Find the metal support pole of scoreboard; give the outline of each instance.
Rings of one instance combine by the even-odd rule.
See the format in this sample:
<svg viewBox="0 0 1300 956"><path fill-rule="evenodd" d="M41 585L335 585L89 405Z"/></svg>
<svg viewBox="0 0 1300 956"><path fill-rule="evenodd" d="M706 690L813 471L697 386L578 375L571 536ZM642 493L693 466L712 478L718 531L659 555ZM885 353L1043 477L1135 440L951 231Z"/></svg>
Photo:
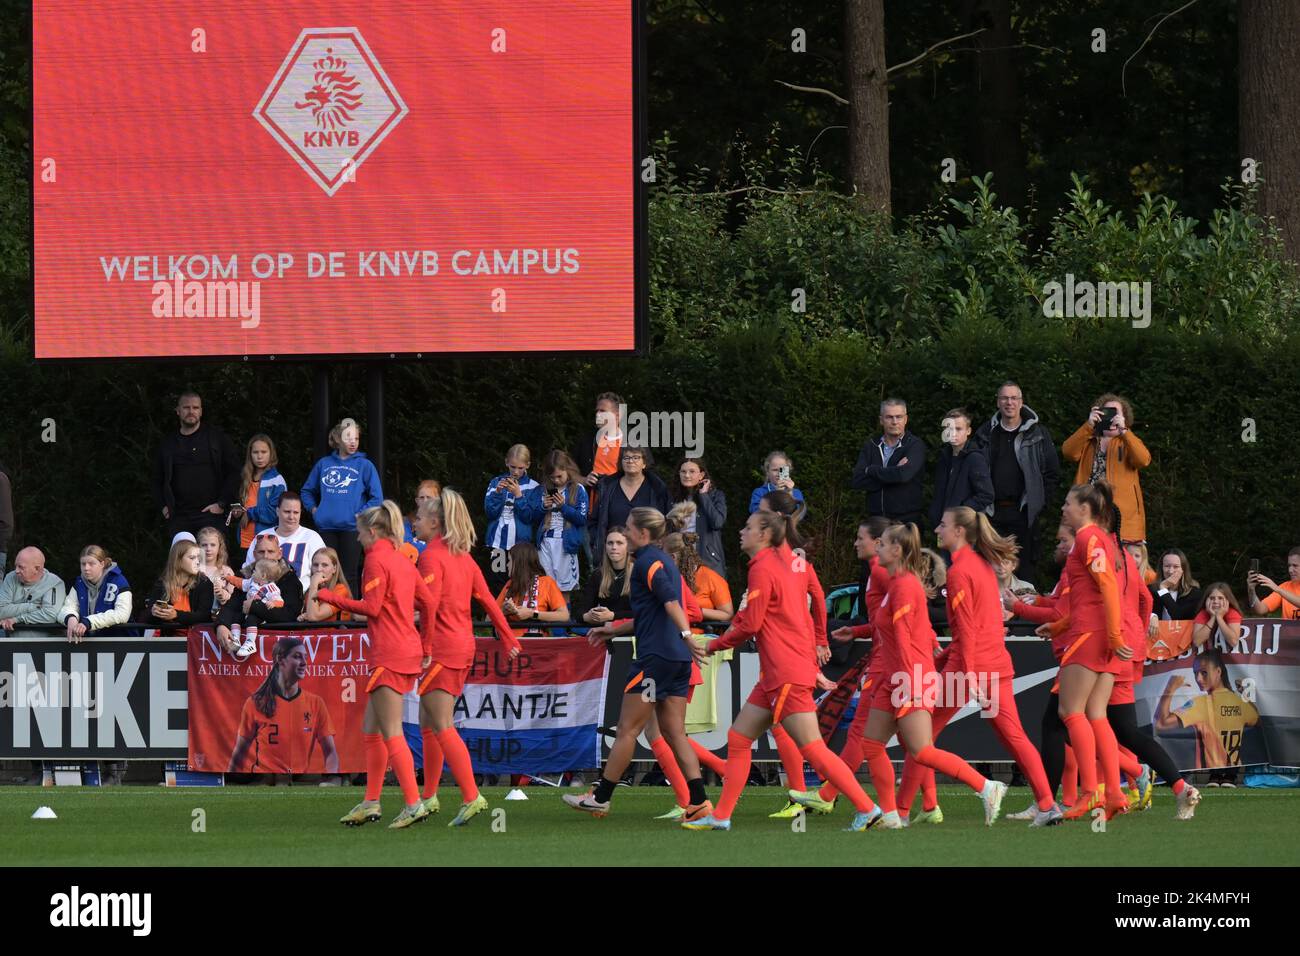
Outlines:
<svg viewBox="0 0 1300 956"><path fill-rule="evenodd" d="M367 423L366 442L367 454L380 477L381 486L386 479L384 466L385 462L384 423L385 418L384 401L384 366L382 362L371 362L367 369ZM395 492L388 497L396 498Z"/></svg>
<svg viewBox="0 0 1300 956"><path fill-rule="evenodd" d="M328 364L319 362L314 365L313 382L313 446L317 460L329 453L328 438L331 429L330 414L330 381Z"/></svg>

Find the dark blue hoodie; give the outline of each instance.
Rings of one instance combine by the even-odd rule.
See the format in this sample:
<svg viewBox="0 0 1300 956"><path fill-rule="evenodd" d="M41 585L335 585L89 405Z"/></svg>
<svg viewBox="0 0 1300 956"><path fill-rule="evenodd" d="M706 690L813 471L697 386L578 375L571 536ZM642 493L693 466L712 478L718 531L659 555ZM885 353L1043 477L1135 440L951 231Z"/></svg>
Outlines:
<svg viewBox="0 0 1300 956"><path fill-rule="evenodd" d="M356 514L368 508L380 505L384 498L377 470L363 452L357 452L344 459L334 452L316 462L301 491L304 509L310 513L315 509L314 520L319 531L354 531Z"/></svg>

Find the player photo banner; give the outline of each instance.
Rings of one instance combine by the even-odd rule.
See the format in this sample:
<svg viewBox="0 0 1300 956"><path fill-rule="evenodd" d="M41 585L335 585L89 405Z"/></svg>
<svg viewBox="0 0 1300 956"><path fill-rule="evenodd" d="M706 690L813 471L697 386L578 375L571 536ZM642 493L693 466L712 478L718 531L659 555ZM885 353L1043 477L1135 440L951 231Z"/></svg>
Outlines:
<svg viewBox="0 0 1300 956"><path fill-rule="evenodd" d="M1147 661L1144 678L1135 689L1139 725L1153 732L1182 771L1264 764L1285 767L1300 766L1300 623L1273 619L1244 619L1242 635L1234 649L1218 638L1199 653L1192 648L1167 661Z"/></svg>
<svg viewBox="0 0 1300 956"><path fill-rule="evenodd" d="M365 771L361 729L371 666L369 635L359 630L261 631L257 653L241 663L221 647L211 627L190 628L188 666L191 713L189 747L190 769L211 772L301 773L353 773ZM539 773L594 767L599 763L596 729L604 703L607 655L582 639L523 639L521 655L511 662L497 640L479 639L464 694L455 705L455 722L478 771L493 773ZM417 696L411 692L405 700L404 725L418 762L421 758Z"/></svg>
<svg viewBox="0 0 1300 956"><path fill-rule="evenodd" d="M258 651L242 663L224 649L209 626L189 629L188 675L190 696L189 768L207 772L289 773L348 773L365 771L361 726L366 702L365 689L369 673L369 638L363 631L262 631L258 636Z"/></svg>
<svg viewBox="0 0 1300 956"><path fill-rule="evenodd" d="M512 662L502 651L499 641L479 639L475 660L464 692L455 705L454 724L466 745L476 770L487 773L538 774L592 768L601 763L597 729L605 704L610 658L603 647L591 647L584 638L522 639L522 653ZM405 735L421 767L422 753L417 698L408 694L404 719Z"/></svg>

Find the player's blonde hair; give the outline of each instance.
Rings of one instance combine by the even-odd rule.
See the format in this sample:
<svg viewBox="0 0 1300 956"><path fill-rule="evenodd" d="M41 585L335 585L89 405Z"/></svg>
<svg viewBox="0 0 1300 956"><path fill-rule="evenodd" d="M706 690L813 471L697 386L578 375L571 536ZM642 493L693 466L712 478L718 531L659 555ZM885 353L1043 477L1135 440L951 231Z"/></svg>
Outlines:
<svg viewBox="0 0 1300 956"><path fill-rule="evenodd" d="M476 542L476 532L466 504L462 496L453 489L444 488L438 497L422 503L422 513L438 522L444 542L452 553L458 555L469 553Z"/></svg>
<svg viewBox="0 0 1300 956"><path fill-rule="evenodd" d="M388 538L396 547L400 547L403 541L403 519L399 506L393 501L386 499L380 505L363 510L355 517L358 527L368 530L379 538Z"/></svg>

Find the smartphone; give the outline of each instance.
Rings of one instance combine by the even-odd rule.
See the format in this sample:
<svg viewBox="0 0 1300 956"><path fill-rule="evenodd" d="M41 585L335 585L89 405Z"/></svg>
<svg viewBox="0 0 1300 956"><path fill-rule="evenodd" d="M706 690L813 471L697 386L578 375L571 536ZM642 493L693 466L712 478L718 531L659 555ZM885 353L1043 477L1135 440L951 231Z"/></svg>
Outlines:
<svg viewBox="0 0 1300 956"><path fill-rule="evenodd" d="M790 467L788 465L780 467L778 474L781 481L788 481L790 478Z"/></svg>
<svg viewBox="0 0 1300 956"><path fill-rule="evenodd" d="M1253 573L1258 573L1259 569L1259 559L1253 558L1250 562L1250 571Z"/></svg>

